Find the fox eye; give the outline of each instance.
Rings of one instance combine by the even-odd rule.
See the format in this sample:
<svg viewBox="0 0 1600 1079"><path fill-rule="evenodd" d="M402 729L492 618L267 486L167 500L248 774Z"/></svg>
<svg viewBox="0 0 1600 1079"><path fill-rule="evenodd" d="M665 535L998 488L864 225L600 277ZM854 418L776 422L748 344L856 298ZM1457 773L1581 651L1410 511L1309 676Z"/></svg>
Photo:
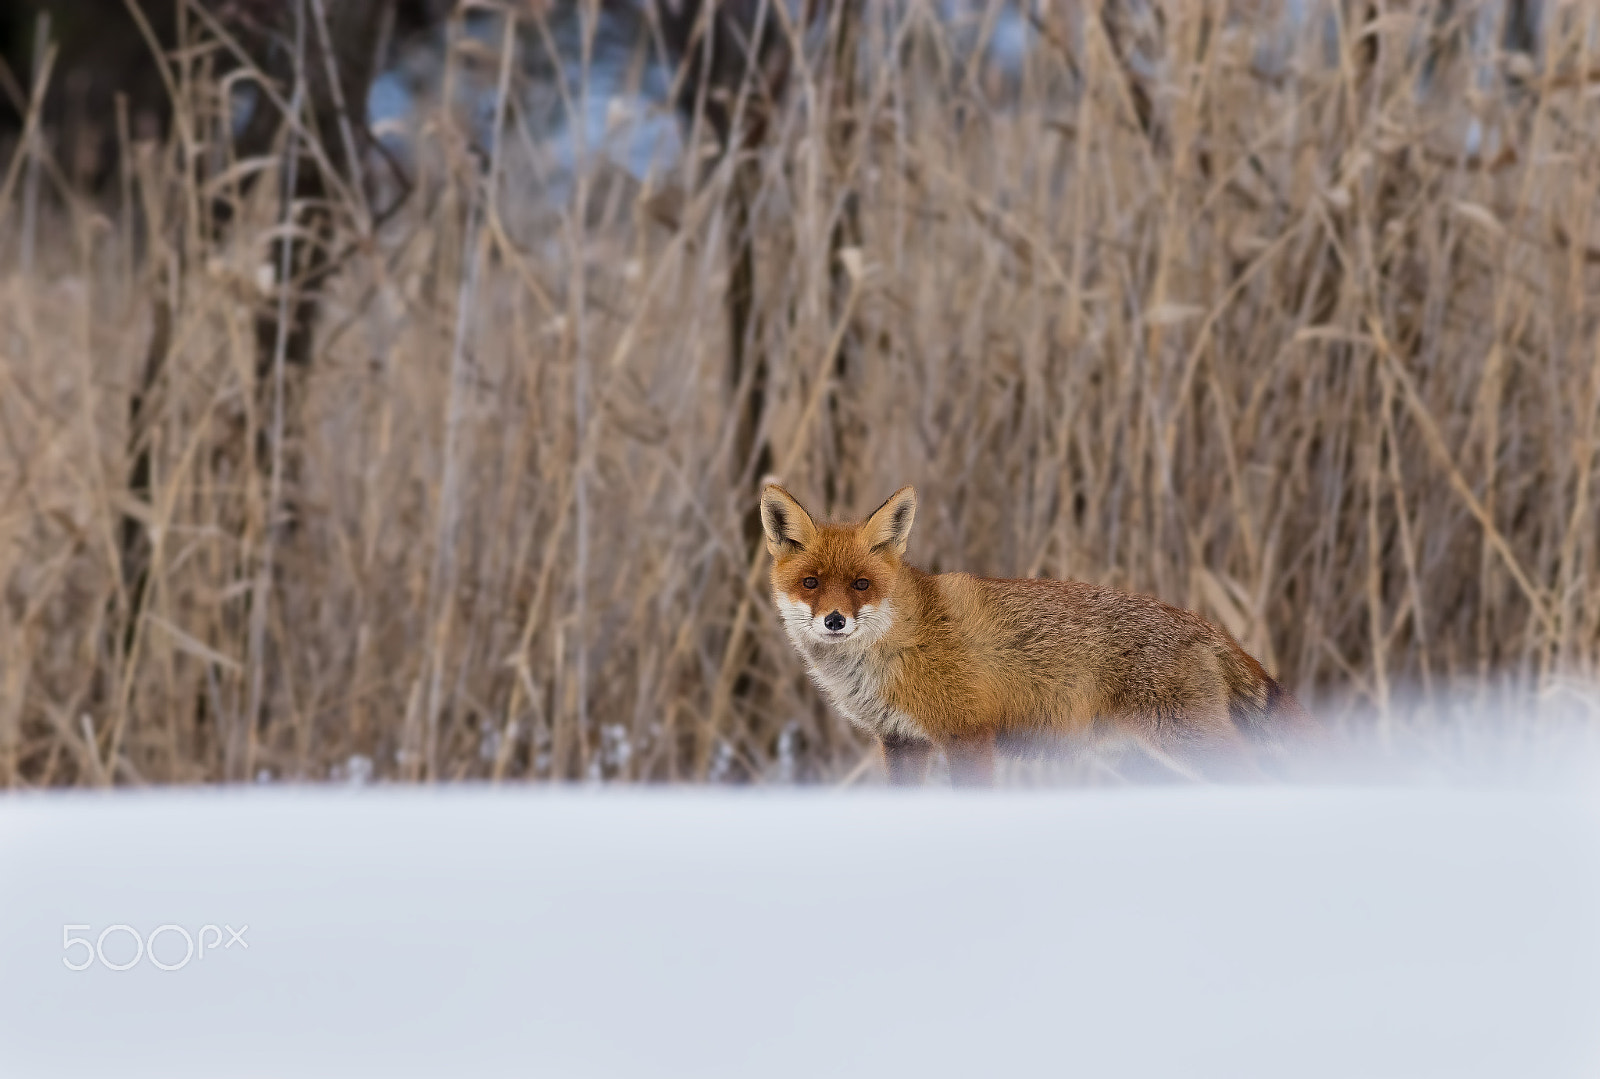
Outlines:
<svg viewBox="0 0 1600 1079"><path fill-rule="evenodd" d="M865 578L858 578L853 583L853 587L858 590L867 590L870 586L870 581Z"/></svg>
<svg viewBox="0 0 1600 1079"><path fill-rule="evenodd" d="M819 583L816 577L807 577L803 579L802 584L806 589L816 589Z"/></svg>

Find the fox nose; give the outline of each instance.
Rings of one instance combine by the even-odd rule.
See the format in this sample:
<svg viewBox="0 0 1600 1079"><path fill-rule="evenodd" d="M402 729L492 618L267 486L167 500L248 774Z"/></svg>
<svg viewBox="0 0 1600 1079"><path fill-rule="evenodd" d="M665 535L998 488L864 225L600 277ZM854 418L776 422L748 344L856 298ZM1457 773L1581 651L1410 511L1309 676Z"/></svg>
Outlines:
<svg viewBox="0 0 1600 1079"><path fill-rule="evenodd" d="M846 621L844 617L837 609L826 615L823 621L826 628L832 632L838 632L844 628Z"/></svg>

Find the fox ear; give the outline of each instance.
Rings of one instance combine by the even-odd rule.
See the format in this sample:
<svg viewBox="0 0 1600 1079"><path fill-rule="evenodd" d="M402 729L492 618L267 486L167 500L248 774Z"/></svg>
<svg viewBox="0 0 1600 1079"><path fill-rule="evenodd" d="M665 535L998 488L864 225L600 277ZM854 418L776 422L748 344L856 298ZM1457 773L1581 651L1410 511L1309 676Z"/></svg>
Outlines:
<svg viewBox="0 0 1600 1079"><path fill-rule="evenodd" d="M775 558L787 545L802 551L815 541L816 526L807 512L783 487L769 483L763 489L760 506L760 514L768 550Z"/></svg>
<svg viewBox="0 0 1600 1079"><path fill-rule="evenodd" d="M870 549L889 548L897 555L904 556L916 509L916 496L913 486L907 485L899 490L874 512L860 528L861 536Z"/></svg>

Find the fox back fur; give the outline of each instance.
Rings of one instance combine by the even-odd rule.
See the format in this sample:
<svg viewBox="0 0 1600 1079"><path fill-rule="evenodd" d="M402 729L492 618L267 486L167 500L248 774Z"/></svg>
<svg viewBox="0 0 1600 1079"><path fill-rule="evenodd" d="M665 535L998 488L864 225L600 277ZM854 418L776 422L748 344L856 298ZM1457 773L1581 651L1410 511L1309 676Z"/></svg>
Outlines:
<svg viewBox="0 0 1600 1079"><path fill-rule="evenodd" d="M815 683L846 719L882 741L891 783L921 782L934 745L944 750L955 783L990 783L996 746L1008 750L1056 744L1122 752L1132 769L1191 778L1238 778L1257 774L1260 748L1281 751L1282 735L1310 729L1301 706L1228 633L1198 615L1151 598L1073 580L980 578L964 573L926 574L903 561L916 509L915 491L904 486L861 524L818 524L784 488L769 483L761 494L761 518L772 565L772 593L783 624Z"/></svg>

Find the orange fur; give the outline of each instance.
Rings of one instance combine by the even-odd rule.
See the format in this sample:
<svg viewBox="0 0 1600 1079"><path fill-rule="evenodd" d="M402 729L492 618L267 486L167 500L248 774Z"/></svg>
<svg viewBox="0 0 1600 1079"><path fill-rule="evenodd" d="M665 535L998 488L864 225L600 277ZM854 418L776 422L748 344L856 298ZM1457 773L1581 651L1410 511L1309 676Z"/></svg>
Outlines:
<svg viewBox="0 0 1600 1079"><path fill-rule="evenodd" d="M945 751L954 781L983 784L992 780L994 751L1044 744L1135 745L1144 763L1190 778L1254 775L1257 749L1311 722L1302 709L1227 632L1195 614L1147 597L1071 580L978 578L964 573L926 574L903 561L915 510L915 493L908 485L860 524L817 524L788 492L773 483L763 490L761 515L772 562L771 585L786 630L819 687L846 719L880 737L893 782L920 782L931 742Z"/></svg>

